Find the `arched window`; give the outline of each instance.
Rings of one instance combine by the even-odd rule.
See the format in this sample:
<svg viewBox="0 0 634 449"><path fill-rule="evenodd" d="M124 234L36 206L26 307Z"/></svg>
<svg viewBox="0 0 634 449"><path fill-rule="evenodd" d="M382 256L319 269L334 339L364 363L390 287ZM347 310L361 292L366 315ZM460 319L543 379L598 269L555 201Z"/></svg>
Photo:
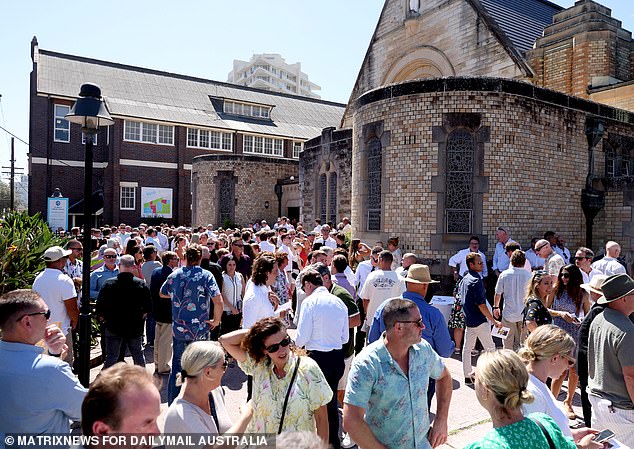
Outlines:
<svg viewBox="0 0 634 449"><path fill-rule="evenodd" d="M475 143L474 137L465 129L457 129L449 134L447 142L446 180L445 201L446 233L472 233L473 202L473 174Z"/></svg>
<svg viewBox="0 0 634 449"><path fill-rule="evenodd" d="M333 222L333 223L337 223L337 217L336 219L337 211L337 172L331 172L329 179L329 220Z"/></svg>
<svg viewBox="0 0 634 449"><path fill-rule="evenodd" d="M322 224L328 223L327 222L327 179L326 174L320 174L320 193L319 197L320 201L319 200L320 208L320 216Z"/></svg>
<svg viewBox="0 0 634 449"><path fill-rule="evenodd" d="M234 187L234 180L231 178L222 178L219 183L219 193L218 197L219 209L219 222L221 226L225 226L222 224L227 220L234 221L235 198Z"/></svg>
<svg viewBox="0 0 634 449"><path fill-rule="evenodd" d="M382 167L382 146L380 140L374 136L368 143L368 159L367 163L368 181L368 188L367 211L368 215L367 222L367 227L368 231L380 231L381 227L381 189Z"/></svg>

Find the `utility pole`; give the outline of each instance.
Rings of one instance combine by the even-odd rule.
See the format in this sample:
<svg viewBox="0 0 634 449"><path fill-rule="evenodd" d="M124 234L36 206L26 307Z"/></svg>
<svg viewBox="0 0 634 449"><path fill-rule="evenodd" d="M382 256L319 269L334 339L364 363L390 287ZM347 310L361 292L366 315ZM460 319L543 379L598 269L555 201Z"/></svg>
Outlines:
<svg viewBox="0 0 634 449"><path fill-rule="evenodd" d="M1 167L4 169L9 169L9 172L2 172L2 174L8 174L10 177L10 209L13 210L15 209L15 180L16 170L24 170L20 167L15 167L15 147L14 149L15 140L13 136L11 139L11 152L10 167Z"/></svg>

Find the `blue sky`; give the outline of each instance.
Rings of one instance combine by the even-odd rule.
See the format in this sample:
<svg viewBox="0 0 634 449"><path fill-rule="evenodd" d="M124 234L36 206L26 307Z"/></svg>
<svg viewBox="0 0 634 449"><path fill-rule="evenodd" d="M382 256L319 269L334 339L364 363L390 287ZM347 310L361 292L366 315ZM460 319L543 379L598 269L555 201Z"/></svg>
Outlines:
<svg viewBox="0 0 634 449"><path fill-rule="evenodd" d="M31 70L30 43L33 36L37 36L40 48L54 51L223 81L232 67L233 59L248 60L253 53L280 53L288 63L300 62L311 80L322 87L322 99L346 103L382 7L384 0L321 0L314 2L291 0L257 1L223 1L183 0L179 2L136 0L104 2L56 2L41 0L3 1L0 37L0 124L23 139L28 141L29 87L29 74ZM634 31L634 13L629 0L604 0L600 2L612 9L612 15L622 21L626 29ZM7 166L9 162L10 136L0 129L0 165ZM27 169L27 146L16 140L16 164ZM571 6L575 0L554 0L558 5Z"/></svg>

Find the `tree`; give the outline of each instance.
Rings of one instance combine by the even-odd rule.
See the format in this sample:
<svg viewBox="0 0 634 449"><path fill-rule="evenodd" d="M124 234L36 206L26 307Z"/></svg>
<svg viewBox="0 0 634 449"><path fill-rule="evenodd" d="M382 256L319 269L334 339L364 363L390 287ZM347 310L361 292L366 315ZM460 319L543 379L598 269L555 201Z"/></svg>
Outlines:
<svg viewBox="0 0 634 449"><path fill-rule="evenodd" d="M10 209L10 199L11 195L10 184L4 181L0 181L0 211ZM21 198L19 198L19 195L15 195L14 200L15 204L15 208L19 210L26 210L26 205L22 203Z"/></svg>

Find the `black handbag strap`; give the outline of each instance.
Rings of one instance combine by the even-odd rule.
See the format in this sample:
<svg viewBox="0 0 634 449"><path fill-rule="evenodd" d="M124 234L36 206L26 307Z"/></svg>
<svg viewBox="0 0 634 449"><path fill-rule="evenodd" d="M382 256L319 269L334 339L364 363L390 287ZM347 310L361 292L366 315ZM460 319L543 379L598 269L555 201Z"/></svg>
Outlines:
<svg viewBox="0 0 634 449"><path fill-rule="evenodd" d="M541 430L545 437L547 441L550 448L551 449L557 449L551 437L546 429L543 425L538 419L534 418L529 418L535 423L536 423Z"/></svg>
<svg viewBox="0 0 634 449"><path fill-rule="evenodd" d="M278 431L277 433L280 434L282 431L283 424L288 401L293 384L297 374L301 359L298 355L296 364L287 390L284 402L281 416Z"/></svg>
<svg viewBox="0 0 634 449"><path fill-rule="evenodd" d="M208 392L208 397L210 408L210 410L218 432L220 434L219 422L218 417L212 392Z"/></svg>

